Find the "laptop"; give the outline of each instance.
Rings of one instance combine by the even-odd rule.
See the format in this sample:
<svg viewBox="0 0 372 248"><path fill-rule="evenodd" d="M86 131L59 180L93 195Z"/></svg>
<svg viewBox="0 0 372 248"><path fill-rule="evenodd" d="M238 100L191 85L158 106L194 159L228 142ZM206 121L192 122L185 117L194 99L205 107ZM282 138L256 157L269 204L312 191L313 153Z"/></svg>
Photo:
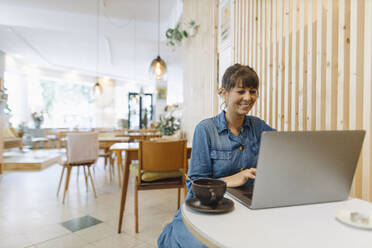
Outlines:
<svg viewBox="0 0 372 248"><path fill-rule="evenodd" d="M227 189L227 194L251 209L259 209L328 202L341 201L348 198L354 174L363 143L365 131L306 131L284 132L263 132L261 139L261 144L258 158L256 176L253 186L247 186Z"/></svg>

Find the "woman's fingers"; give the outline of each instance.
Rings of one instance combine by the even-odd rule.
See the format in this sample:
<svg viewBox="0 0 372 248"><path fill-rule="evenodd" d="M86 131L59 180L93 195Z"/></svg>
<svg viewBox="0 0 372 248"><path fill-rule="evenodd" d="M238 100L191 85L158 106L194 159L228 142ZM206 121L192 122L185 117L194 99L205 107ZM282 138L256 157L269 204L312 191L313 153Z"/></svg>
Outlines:
<svg viewBox="0 0 372 248"><path fill-rule="evenodd" d="M255 179L255 169L254 171L251 169L247 169L243 171L245 176L248 178L246 179Z"/></svg>
<svg viewBox="0 0 372 248"><path fill-rule="evenodd" d="M223 178L220 179L224 180L227 184L227 187L236 187L244 185L249 179L255 179L256 171L255 167L250 169L246 169L231 176Z"/></svg>

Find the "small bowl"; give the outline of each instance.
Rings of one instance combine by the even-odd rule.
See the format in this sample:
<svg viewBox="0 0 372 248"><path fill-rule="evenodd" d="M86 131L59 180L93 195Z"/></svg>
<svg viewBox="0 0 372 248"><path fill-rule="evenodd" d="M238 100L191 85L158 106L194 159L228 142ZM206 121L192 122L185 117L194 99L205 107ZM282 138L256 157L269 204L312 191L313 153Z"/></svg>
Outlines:
<svg viewBox="0 0 372 248"><path fill-rule="evenodd" d="M204 179L198 179L193 181L192 186L192 190L197 198L198 198L203 205L211 206L215 206L223 197L225 193L226 189L226 184L224 181L217 179L212 179L206 178Z"/></svg>

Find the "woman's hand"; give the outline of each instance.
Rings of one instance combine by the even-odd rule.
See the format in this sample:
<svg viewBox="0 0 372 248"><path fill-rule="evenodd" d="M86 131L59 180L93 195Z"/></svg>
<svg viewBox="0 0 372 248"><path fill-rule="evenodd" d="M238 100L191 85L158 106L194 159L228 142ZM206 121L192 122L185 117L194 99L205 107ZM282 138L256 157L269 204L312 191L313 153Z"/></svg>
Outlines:
<svg viewBox="0 0 372 248"><path fill-rule="evenodd" d="M256 172L256 168L250 168L252 169L247 169L243 170L240 172L228 177L221 178L221 180L225 181L227 185L227 187L238 187L243 185L250 179L255 179Z"/></svg>

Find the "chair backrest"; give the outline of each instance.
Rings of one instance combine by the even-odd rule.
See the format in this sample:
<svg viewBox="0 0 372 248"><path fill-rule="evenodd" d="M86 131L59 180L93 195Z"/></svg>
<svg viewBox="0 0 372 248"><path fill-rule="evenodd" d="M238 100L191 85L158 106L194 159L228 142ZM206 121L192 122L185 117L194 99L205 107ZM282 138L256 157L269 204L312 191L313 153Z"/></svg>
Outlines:
<svg viewBox="0 0 372 248"><path fill-rule="evenodd" d="M98 134L95 132L85 132L83 133L71 133L67 134L67 162L71 164L78 164L80 163L96 161L98 157L99 144L98 143Z"/></svg>
<svg viewBox="0 0 372 248"><path fill-rule="evenodd" d="M139 170L154 171L158 172L176 170L185 168L185 162L187 157L186 140L171 141L161 140L162 141L156 140L158 141L140 141L139 146Z"/></svg>

